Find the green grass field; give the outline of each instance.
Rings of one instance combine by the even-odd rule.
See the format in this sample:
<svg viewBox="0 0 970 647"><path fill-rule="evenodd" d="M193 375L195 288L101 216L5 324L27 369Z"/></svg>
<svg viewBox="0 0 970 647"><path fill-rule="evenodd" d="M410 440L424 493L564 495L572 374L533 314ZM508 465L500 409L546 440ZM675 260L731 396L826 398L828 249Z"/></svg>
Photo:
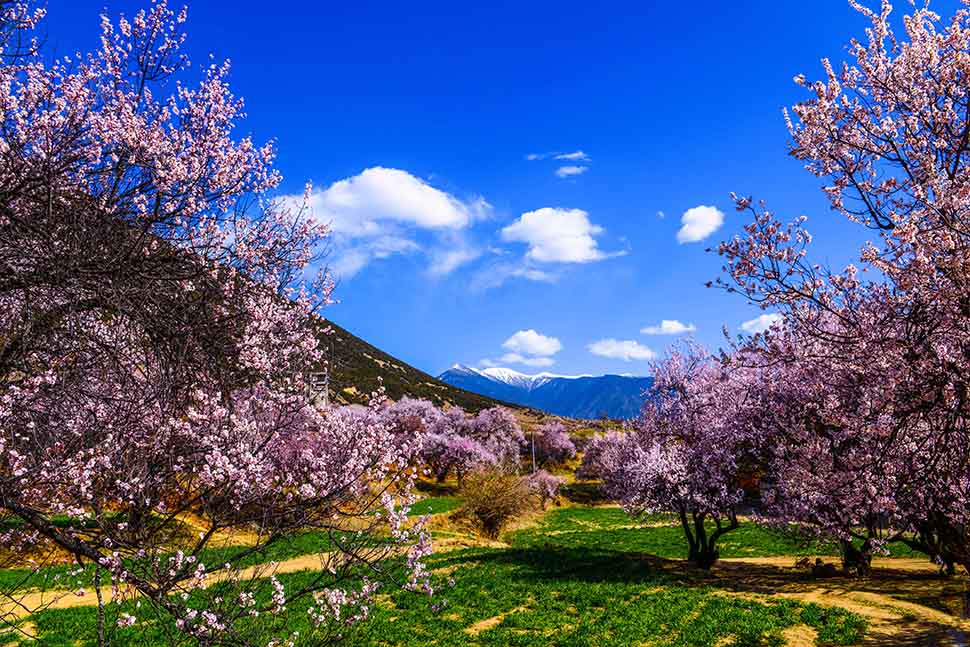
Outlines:
<svg viewBox="0 0 970 647"><path fill-rule="evenodd" d="M819 644L854 644L865 629L861 619L846 612L783 600L766 604L719 595L713 588L686 585L645 561L597 550L469 549L438 556L431 561L434 567L457 566L456 584L439 595L448 602L442 611L433 611L426 597L397 592L378 606L369 622L359 628L347 643L377 647L390 645L456 647L463 645L514 646L545 645L577 646L642 645L662 638L665 646L708 646L730 637L734 646L781 646L781 631L795 624L806 624L818 630ZM93 644L94 609L89 607L42 612L33 617L39 638L55 647ZM126 610L138 616L142 622L128 629L113 629L115 645L166 645L164 630L151 616L127 603ZM287 630L305 632L308 626L305 612L292 610L285 619ZM298 574L279 578L288 586L295 586L308 576ZM253 640L270 639L254 627Z"/></svg>
<svg viewBox="0 0 970 647"><path fill-rule="evenodd" d="M688 576L669 559L683 557L684 541L678 526L655 525L671 521L660 516L645 521L654 527L633 528L634 522L619 509L577 507L552 509L535 526L507 534L508 548L470 548L433 555L429 565L440 572L439 585L454 577L454 587L443 585L435 599L445 607L435 612L427 597L398 591L382 596L369 621L355 630L348 644L384 647L395 645L414 647L557 645L561 647L639 645L703 646L720 644L738 647L783 645L782 631L796 624L807 625L817 631L819 645L853 645L864 635L864 620L846 611L783 599L762 601L727 595L702 577ZM95 610L92 606L38 612L29 619L42 645L63 646L94 645ZM819 546L806 545L791 535L746 523L726 539L723 556L764 556L820 554ZM127 603L120 609L140 618L131 628L112 627L113 645L169 645L167 622L149 615L148 607ZM320 538L310 534L277 548L271 558L278 560L327 548ZM277 620L290 631L306 632L306 603L296 604ZM461 502L453 497L433 497L416 505L416 514L454 510ZM270 638L264 619L251 627L253 642L264 645ZM280 576L288 589L311 577L305 572Z"/></svg>

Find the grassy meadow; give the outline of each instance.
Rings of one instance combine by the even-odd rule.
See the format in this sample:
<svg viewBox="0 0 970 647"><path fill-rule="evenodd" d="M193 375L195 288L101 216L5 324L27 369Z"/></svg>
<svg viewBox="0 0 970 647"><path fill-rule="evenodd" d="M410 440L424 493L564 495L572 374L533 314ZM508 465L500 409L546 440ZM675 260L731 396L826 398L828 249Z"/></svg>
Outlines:
<svg viewBox="0 0 970 647"><path fill-rule="evenodd" d="M884 594L871 608L852 600L812 596L820 585L834 591L860 586L847 580L818 581L793 565L798 558L820 556L834 562L836 547L747 521L723 539L720 564L710 574L690 568L682 561L687 548L677 520L665 514L634 521L616 506L591 503L580 488L573 491L575 500L527 516L503 534L500 541L479 541L460 518L461 498L439 491L416 504L414 514L431 514L439 549L430 560L438 588L433 598L397 590L379 595L368 621L348 632L347 644L378 647L403 646L649 646L781 646L873 644L895 624L884 617L895 612L901 627L908 624L930 631L938 629L926 616L948 614L947 597L957 596L952 584L938 578L929 566L900 577L891 567L897 563L914 569L927 560L897 547L877 568L890 577L875 575L860 587ZM96 608L89 605L47 609L19 621L19 632L6 631L0 644L72 647L95 644ZM112 613L130 613L139 619L133 627L110 627L112 645L170 645L171 628L144 606L125 601ZM296 643L309 622L304 601L272 619L262 618L251 626L253 644L265 644L283 625ZM326 551L331 545L324 535L309 533L273 547L264 559L282 562ZM312 577L308 571L287 572L278 577L289 590ZM8 582L25 576L27 571L0 571L0 578ZM936 587L941 594L935 603L927 593ZM49 575L67 567L51 567Z"/></svg>

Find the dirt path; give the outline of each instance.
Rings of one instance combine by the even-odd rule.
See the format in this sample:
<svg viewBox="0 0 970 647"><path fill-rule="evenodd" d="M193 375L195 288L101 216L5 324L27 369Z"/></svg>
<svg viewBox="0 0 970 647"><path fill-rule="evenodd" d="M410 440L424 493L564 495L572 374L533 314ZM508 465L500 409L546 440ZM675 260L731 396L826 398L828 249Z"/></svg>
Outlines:
<svg viewBox="0 0 970 647"><path fill-rule="evenodd" d="M869 629L863 645L875 647L913 646L934 647L970 647L970 620L961 618L962 604L962 578L940 578L937 568L925 559L905 558L883 558L874 560L872 576L864 578L841 577L816 579L802 569L794 568L794 559L789 557L722 559L711 575L725 588L719 594L737 596L764 601L781 597L818 605L841 608L857 614L867 621ZM793 630L791 635L785 635L789 647L814 644L806 640L806 633Z"/></svg>

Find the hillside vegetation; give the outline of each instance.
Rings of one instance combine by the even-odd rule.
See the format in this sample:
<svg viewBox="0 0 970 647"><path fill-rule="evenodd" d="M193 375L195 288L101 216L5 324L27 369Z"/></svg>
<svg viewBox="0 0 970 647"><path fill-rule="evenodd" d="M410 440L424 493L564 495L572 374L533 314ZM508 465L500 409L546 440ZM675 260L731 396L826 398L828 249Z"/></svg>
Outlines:
<svg viewBox="0 0 970 647"><path fill-rule="evenodd" d="M499 404L521 409L518 405L502 402L452 386L388 354L363 340L331 321L320 322L318 335L328 361L333 364L330 382L330 395L333 400L342 403L366 403L371 393L383 385L387 396L395 401L405 396L427 400L438 406L455 405L473 413Z"/></svg>

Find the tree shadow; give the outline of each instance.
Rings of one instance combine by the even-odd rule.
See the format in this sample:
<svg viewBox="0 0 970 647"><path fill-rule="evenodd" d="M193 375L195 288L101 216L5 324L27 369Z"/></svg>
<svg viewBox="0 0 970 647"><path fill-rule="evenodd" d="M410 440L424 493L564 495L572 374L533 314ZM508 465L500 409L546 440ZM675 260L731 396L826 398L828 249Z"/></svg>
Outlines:
<svg viewBox="0 0 970 647"><path fill-rule="evenodd" d="M500 550L485 550L471 549L447 554L436 562L442 566L483 565L510 566L518 570L521 576L534 580L633 583L654 583L671 582L685 575L683 562L649 555L599 549L565 547L550 544Z"/></svg>
<svg viewBox="0 0 970 647"><path fill-rule="evenodd" d="M574 504L594 506L614 502L603 493L601 481L593 482L574 482L563 486L560 491L561 496Z"/></svg>

